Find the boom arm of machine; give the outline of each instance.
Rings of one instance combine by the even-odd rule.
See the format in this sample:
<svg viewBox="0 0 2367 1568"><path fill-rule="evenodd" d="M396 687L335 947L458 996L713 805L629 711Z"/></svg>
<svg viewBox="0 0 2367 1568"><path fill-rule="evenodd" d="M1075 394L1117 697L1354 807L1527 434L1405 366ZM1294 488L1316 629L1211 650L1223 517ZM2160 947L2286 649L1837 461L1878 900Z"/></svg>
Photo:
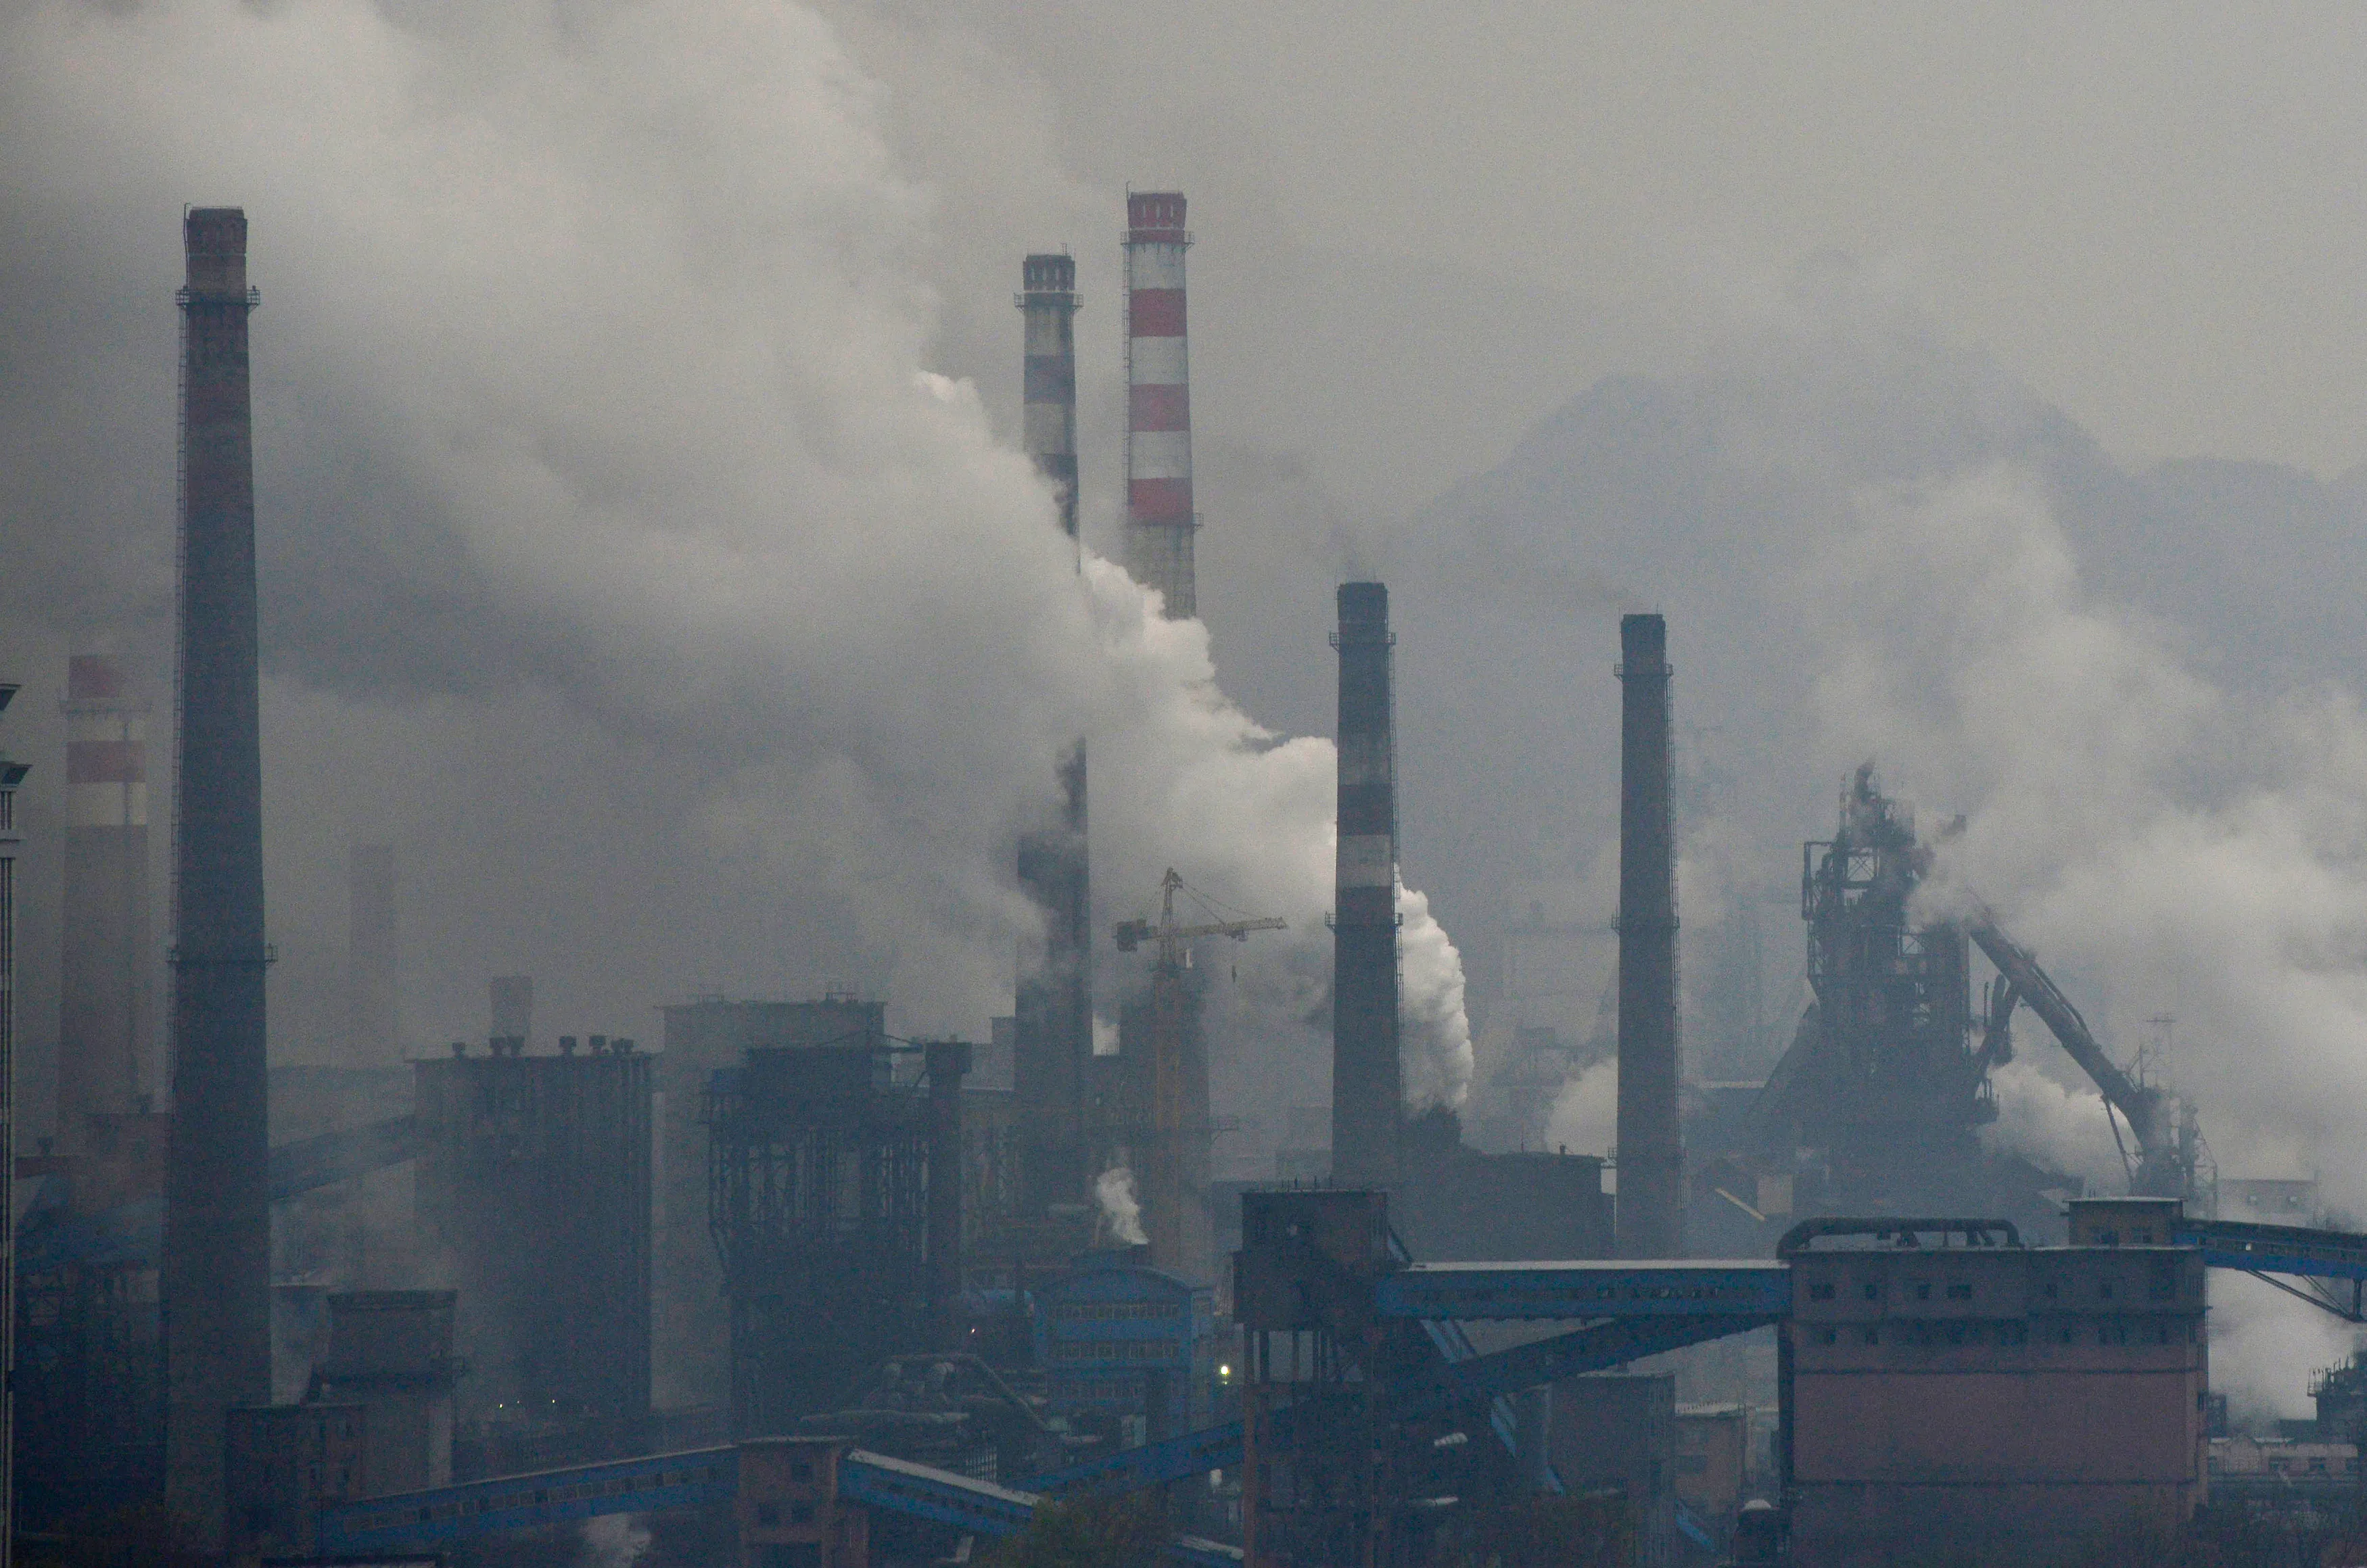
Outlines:
<svg viewBox="0 0 2367 1568"><path fill-rule="evenodd" d="M2017 998L2037 1014L2065 1050L2098 1087L2104 1099L2130 1122L2147 1167L2170 1159L2172 1134L2159 1091L2134 1081L2111 1060L2093 1036L2078 1009L2044 971L2031 953L2007 935L1987 906L1978 906L1966 931L2009 983L2008 999Z"/></svg>

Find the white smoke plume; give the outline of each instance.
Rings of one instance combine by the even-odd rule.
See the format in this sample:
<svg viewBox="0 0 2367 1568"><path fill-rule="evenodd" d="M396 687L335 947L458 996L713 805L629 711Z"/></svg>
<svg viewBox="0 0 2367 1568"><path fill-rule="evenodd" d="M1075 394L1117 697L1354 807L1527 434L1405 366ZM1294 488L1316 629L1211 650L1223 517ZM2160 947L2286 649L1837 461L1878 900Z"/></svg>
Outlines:
<svg viewBox="0 0 2367 1568"><path fill-rule="evenodd" d="M1097 1229L1101 1238L1125 1245L1146 1245L1148 1238L1141 1223L1141 1207L1133 1173L1129 1167L1116 1166L1104 1171L1095 1180L1094 1194L1100 1213Z"/></svg>
<svg viewBox="0 0 2367 1568"><path fill-rule="evenodd" d="M634 1568L650 1548L653 1535L632 1515L605 1515L585 1520L579 1529L583 1549L576 1561L583 1568Z"/></svg>
<svg viewBox="0 0 2367 1568"><path fill-rule="evenodd" d="M1271 736L1221 694L1201 626L1167 622L1119 570L1090 557L1081 581L1030 464L997 439L975 389L930 366L936 300L923 280L938 194L900 171L883 133L880 92L826 21L798 5L498 2L458 10L360 0L169 0L131 7L35 0L0 16L0 134L11 150L6 229L0 288L19 361L0 376L0 446L31 479L0 502L0 592L31 615L156 622L170 604L170 295L184 201L244 204L266 309L255 318L277 927L302 926L348 819L457 846L406 884L505 933L601 918L486 961L509 967L605 950L579 976L607 1008L640 1007L695 987L710 874L771 901L764 920L850 952L907 1031L970 1031L1009 1005L1011 953L1032 915L1011 874L1014 830L1055 789L1050 761L1080 732L1091 738L1096 886L1119 908L1172 863L1195 884L1291 924L1239 955L1246 1003L1304 1018L1330 904L1333 761L1328 742ZM1410 896L1408 1014L1450 1097L1462 1041L1459 962ZM529 919L463 887L567 837L587 898L543 895ZM1048 172L1025 195L1048 227L1076 210L1077 195ZM368 761L409 755L408 791Z"/></svg>
<svg viewBox="0 0 2367 1568"><path fill-rule="evenodd" d="M1555 1099L1546 1134L1547 1143L1556 1148L1608 1157L1614 1156L1617 1123L1617 1063L1615 1055L1595 1063L1564 1082Z"/></svg>
<svg viewBox="0 0 2367 1568"><path fill-rule="evenodd" d="M1426 895L1399 885L1400 967L1403 989L1402 1029L1406 1100L1411 1107L1440 1105L1456 1109L1465 1103L1474 1077L1473 1049L1464 1001L1465 979L1460 953L1433 915Z"/></svg>

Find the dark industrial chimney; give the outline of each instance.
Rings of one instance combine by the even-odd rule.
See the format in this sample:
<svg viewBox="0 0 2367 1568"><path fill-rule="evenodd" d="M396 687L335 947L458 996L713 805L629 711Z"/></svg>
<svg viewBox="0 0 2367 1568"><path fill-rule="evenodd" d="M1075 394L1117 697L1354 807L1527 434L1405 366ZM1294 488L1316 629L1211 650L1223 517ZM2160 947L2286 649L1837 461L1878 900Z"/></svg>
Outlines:
<svg viewBox="0 0 2367 1568"><path fill-rule="evenodd" d="M222 1535L226 1411L270 1402L268 1164L256 589L247 316L259 299L246 282L247 222L241 209L193 209L186 214L187 285L178 297L183 311L178 701L172 1024L174 1124L168 1166L162 1289L167 1372L167 1502L190 1529L193 1548L216 1551Z"/></svg>
<svg viewBox="0 0 2367 1568"><path fill-rule="evenodd" d="M87 1146L94 1117L122 1117L139 1111L149 1034L150 964L149 814L144 730L149 704L134 697L116 658L93 652L70 659L66 692L68 798L63 897L56 1129L66 1151L79 1153Z"/></svg>
<svg viewBox="0 0 2367 1568"><path fill-rule="evenodd" d="M1657 615L1631 615L1622 617L1623 735L1619 940L1616 1252L1625 1258L1672 1258L1682 1252L1682 1153L1679 1125L1679 1057L1670 691L1664 617Z"/></svg>
<svg viewBox="0 0 2367 1568"><path fill-rule="evenodd" d="M1343 583L1338 590L1338 762L1334 922L1332 1179L1341 1187L1387 1189L1397 1180L1403 1077L1399 1051L1399 985L1396 891L1398 852L1391 674L1393 637L1387 627L1387 588L1379 582Z"/></svg>
<svg viewBox="0 0 2367 1568"><path fill-rule="evenodd" d="M1014 1025L1014 1087L1020 1113L1025 1205L1032 1216L1052 1205L1079 1203L1085 1198L1091 1140L1085 1123L1087 1063L1092 1055L1091 912L1085 747L1080 740L1060 762L1061 796L1056 819L1040 823L1020 841L1018 874L1038 909L1043 930L1021 953ZM1024 439L1039 472L1054 485L1062 527L1073 544L1079 539L1073 319L1079 305L1072 256L1040 253L1024 258L1021 303L1024 323Z"/></svg>

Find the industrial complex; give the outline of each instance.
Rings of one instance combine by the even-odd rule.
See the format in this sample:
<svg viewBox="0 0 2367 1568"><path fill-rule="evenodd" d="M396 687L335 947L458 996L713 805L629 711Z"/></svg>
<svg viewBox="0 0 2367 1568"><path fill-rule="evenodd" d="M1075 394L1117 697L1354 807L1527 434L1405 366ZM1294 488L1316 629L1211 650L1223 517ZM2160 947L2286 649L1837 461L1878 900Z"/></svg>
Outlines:
<svg viewBox="0 0 2367 1568"><path fill-rule="evenodd" d="M1395 645L1387 583L1341 581L1328 639L1337 655L1335 871L1321 1009L1331 1063L1269 1175L1222 1165L1211 1079L1211 959L1285 923L1214 899L1183 876L1094 896L1084 740L1044 759L1058 797L1018 829L1010 882L1036 919L1013 959L1009 1011L966 1040L897 1035L891 997L659 998L659 1039L538 1027L531 976L488 974L484 1035L406 1051L397 1019L398 849L353 844L347 1068L277 1070L266 1051L263 778L246 214L197 207L183 220L178 666L171 687L170 949L153 951L148 742L167 686L96 649L53 674L68 724L62 757L0 762L0 1126L11 1123L13 792L31 764L67 779L56 1135L0 1170L11 1399L0 1406L17 1561L73 1562L142 1530L176 1562L563 1562L590 1519L640 1520L645 1563L846 1568L972 1562L1081 1517L1134 1532L1121 1560L1296 1568L1449 1565L2055 1563L2107 1541L2268 1521L2315 1553L2358 1517L2367 1360L2322 1369L2308 1430L2232 1432L2212 1384L2207 1288L2214 1270L2265 1278L2350 1324L2367 1319L2367 1236L2321 1224L2309 1193L2214 1179L2197 1106L2117 1059L2057 979L1972 888L1928 897L1953 825L1886 795L1877 759L1843 782L1832 837L1799 846L1804 1010L1764 1080L1703 1083L1682 1050L1674 678L1684 626L1630 612L1601 651L1620 693L1616 967L1603 1008L1615 1027L1616 1145L1546 1147L1558 1042L1524 1036L1493 1129L1408 1100ZM1124 568L1178 620L1197 615L1183 194L1133 192L1123 228ZM1021 261L1015 350L1024 443L1082 569L1075 258L1048 252ZM1999 1152L1981 1137L2026 1013L2109 1106L2121 1179L2102 1186Z"/></svg>

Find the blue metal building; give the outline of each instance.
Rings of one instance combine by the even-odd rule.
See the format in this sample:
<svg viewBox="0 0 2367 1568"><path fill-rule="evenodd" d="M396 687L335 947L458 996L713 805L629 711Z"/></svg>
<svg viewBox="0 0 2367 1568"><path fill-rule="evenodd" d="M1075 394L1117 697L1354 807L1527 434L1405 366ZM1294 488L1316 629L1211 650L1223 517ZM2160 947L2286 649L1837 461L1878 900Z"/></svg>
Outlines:
<svg viewBox="0 0 2367 1568"><path fill-rule="evenodd" d="M1206 1425L1210 1420L1215 1348L1212 1292L1139 1263L1147 1248L1128 1247L1085 1254L1072 1271L1035 1292L1035 1343L1054 1414L1076 1419L1115 1422L1125 1444L1161 1440Z"/></svg>

